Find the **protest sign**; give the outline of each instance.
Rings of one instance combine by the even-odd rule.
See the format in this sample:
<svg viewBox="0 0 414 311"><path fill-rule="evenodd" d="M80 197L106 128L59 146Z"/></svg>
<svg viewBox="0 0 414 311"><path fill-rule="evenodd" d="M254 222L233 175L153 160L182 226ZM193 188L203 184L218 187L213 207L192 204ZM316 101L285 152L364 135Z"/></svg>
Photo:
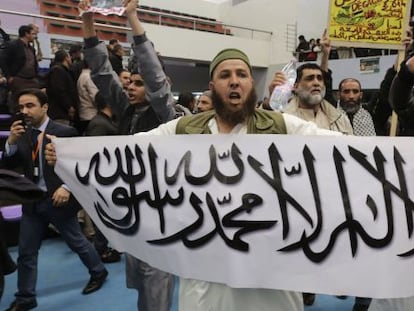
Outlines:
<svg viewBox="0 0 414 311"><path fill-rule="evenodd" d="M396 0L331 0L329 5L330 11L329 15L328 28L329 36L334 46L362 47L371 48L400 49L404 48L401 43L405 36L405 32L408 28L408 24L411 5L411 0Z"/></svg>
<svg viewBox="0 0 414 311"><path fill-rule="evenodd" d="M86 11L89 12L93 12L98 13L104 15L110 15L112 14L122 16L125 10L123 6L123 1L121 0L93 0L91 3L91 7Z"/></svg>

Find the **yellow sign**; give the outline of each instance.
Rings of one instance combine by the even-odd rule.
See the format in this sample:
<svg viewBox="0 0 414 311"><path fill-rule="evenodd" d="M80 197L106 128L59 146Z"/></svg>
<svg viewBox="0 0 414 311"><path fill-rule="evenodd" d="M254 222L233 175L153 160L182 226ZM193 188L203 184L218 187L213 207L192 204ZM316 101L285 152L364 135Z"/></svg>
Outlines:
<svg viewBox="0 0 414 311"><path fill-rule="evenodd" d="M403 49L401 42L405 35L405 30L407 29L411 4L411 0L330 0L329 27L329 36L333 44L337 46L365 47Z"/></svg>

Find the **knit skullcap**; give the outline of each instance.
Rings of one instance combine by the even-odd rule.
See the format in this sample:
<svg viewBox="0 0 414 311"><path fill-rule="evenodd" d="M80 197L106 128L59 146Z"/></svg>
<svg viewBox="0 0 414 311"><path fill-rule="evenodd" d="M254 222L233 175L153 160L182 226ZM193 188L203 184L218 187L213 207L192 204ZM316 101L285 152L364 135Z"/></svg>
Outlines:
<svg viewBox="0 0 414 311"><path fill-rule="evenodd" d="M250 62L248 57L245 53L240 50L233 48L228 48L230 49L225 49L219 52L214 58L210 64L209 70L210 76L211 78L212 76L214 71L217 66L222 62L226 60L233 59L238 59L244 61L248 66L251 72L251 67Z"/></svg>

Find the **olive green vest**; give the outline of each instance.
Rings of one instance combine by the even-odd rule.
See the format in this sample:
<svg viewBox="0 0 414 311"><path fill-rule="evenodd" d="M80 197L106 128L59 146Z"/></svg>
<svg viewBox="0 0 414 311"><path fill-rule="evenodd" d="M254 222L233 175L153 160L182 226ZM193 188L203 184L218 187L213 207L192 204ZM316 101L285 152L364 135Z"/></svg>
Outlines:
<svg viewBox="0 0 414 311"><path fill-rule="evenodd" d="M278 112L256 109L253 117L250 117L247 124L247 134L286 134L287 132L285 123L282 114ZM205 112L190 116L184 116L178 121L176 129L176 134L211 134L208 124L211 119L215 116L215 110Z"/></svg>

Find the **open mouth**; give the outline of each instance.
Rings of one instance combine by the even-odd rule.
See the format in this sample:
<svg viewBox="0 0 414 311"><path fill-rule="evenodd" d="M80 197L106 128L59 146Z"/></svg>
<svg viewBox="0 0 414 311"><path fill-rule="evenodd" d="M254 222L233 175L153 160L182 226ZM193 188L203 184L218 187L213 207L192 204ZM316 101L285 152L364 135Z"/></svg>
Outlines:
<svg viewBox="0 0 414 311"><path fill-rule="evenodd" d="M235 92L231 92L229 96L230 99L241 99L241 95L239 93Z"/></svg>

